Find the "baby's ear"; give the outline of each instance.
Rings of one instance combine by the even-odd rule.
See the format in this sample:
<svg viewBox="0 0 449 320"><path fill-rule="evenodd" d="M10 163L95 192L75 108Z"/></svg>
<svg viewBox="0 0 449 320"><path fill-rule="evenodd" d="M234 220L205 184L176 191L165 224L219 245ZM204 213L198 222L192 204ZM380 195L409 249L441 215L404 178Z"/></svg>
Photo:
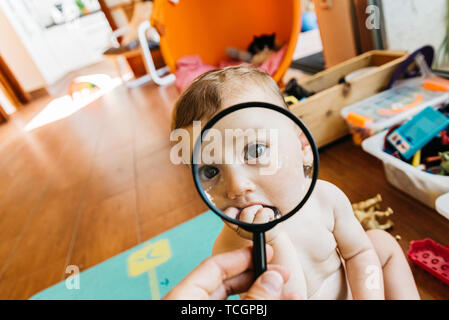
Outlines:
<svg viewBox="0 0 449 320"><path fill-rule="evenodd" d="M305 134L301 131L299 136L302 148L303 156L303 165L309 165L309 166L313 165L313 154L312 149L310 143Z"/></svg>

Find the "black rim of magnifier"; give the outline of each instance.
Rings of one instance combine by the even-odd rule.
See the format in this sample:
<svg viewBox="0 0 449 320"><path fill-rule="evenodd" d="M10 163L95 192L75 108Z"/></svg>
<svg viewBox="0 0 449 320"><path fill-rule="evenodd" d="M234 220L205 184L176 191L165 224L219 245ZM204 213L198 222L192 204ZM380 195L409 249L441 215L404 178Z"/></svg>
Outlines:
<svg viewBox="0 0 449 320"><path fill-rule="evenodd" d="M315 142L307 127L303 124L301 120L288 110L273 104L262 102L246 102L229 107L215 115L206 125L202 130L200 135L195 143L191 161L192 165L192 171L195 187L203 200L214 213L229 222L236 225L249 232L265 232L269 230L279 223L287 219L302 208L312 193L318 178L319 159L318 154L318 150ZM209 199L205 193L200 182L198 166L197 161L203 139L206 135L207 131L215 125L221 119L231 113L246 108L263 108L277 111L288 117L298 125L306 136L310 144L314 156L312 181L308 191L300 203L291 211L280 218L264 224L252 224L244 222L231 218L217 208Z"/></svg>

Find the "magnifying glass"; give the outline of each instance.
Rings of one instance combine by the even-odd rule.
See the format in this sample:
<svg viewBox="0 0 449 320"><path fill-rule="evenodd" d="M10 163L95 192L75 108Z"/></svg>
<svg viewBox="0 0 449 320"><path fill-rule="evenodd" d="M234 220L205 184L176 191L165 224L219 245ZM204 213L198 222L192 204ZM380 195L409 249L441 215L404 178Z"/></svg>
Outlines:
<svg viewBox="0 0 449 320"><path fill-rule="evenodd" d="M256 278L266 270L266 236L271 237L277 236L275 226L291 217L302 208L309 198L315 186L318 175L319 160L317 147L308 129L297 117L285 108L272 104L260 102L248 102L229 107L215 115L204 127L194 146L192 157L192 172L195 185L200 195L209 208L225 221L224 222L241 236L253 240L253 262Z"/></svg>

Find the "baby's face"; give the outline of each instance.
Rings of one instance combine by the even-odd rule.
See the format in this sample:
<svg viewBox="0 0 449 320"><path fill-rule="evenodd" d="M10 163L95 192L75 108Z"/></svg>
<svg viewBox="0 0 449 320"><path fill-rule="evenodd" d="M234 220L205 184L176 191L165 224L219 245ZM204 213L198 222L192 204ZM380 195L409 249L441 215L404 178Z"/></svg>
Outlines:
<svg viewBox="0 0 449 320"><path fill-rule="evenodd" d="M203 144L202 155L213 155L208 159L204 158L199 165L200 181L208 197L216 207L238 219L242 210L251 207L265 207L283 215L295 208L303 198L308 189L311 180L304 176L304 164L312 164L311 149L299 127L287 117L280 113L272 110L261 108L247 108L231 113L220 120L214 127L214 139L210 133L211 139ZM220 140L221 148L216 149L211 153L210 146ZM245 101L233 101L225 106ZM246 101L257 101L256 96ZM231 139L227 138L227 134L232 133Z"/></svg>

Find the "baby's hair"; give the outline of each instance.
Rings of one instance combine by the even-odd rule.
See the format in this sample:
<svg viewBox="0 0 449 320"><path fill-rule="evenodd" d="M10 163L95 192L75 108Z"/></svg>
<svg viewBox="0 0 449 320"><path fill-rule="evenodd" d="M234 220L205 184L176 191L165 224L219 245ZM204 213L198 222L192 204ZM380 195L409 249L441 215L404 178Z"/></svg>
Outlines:
<svg viewBox="0 0 449 320"><path fill-rule="evenodd" d="M213 70L205 73L197 78L186 88L178 99L173 110L172 121L172 130L180 128L185 128L191 125L193 121L200 120L210 120L216 112L217 113L222 106L222 101L224 96L228 97L234 95L239 95L243 94L245 90L252 86L261 87L272 94L278 100L280 106L286 107L282 93L276 83L268 74L261 70L250 66L231 66L221 69Z"/></svg>

